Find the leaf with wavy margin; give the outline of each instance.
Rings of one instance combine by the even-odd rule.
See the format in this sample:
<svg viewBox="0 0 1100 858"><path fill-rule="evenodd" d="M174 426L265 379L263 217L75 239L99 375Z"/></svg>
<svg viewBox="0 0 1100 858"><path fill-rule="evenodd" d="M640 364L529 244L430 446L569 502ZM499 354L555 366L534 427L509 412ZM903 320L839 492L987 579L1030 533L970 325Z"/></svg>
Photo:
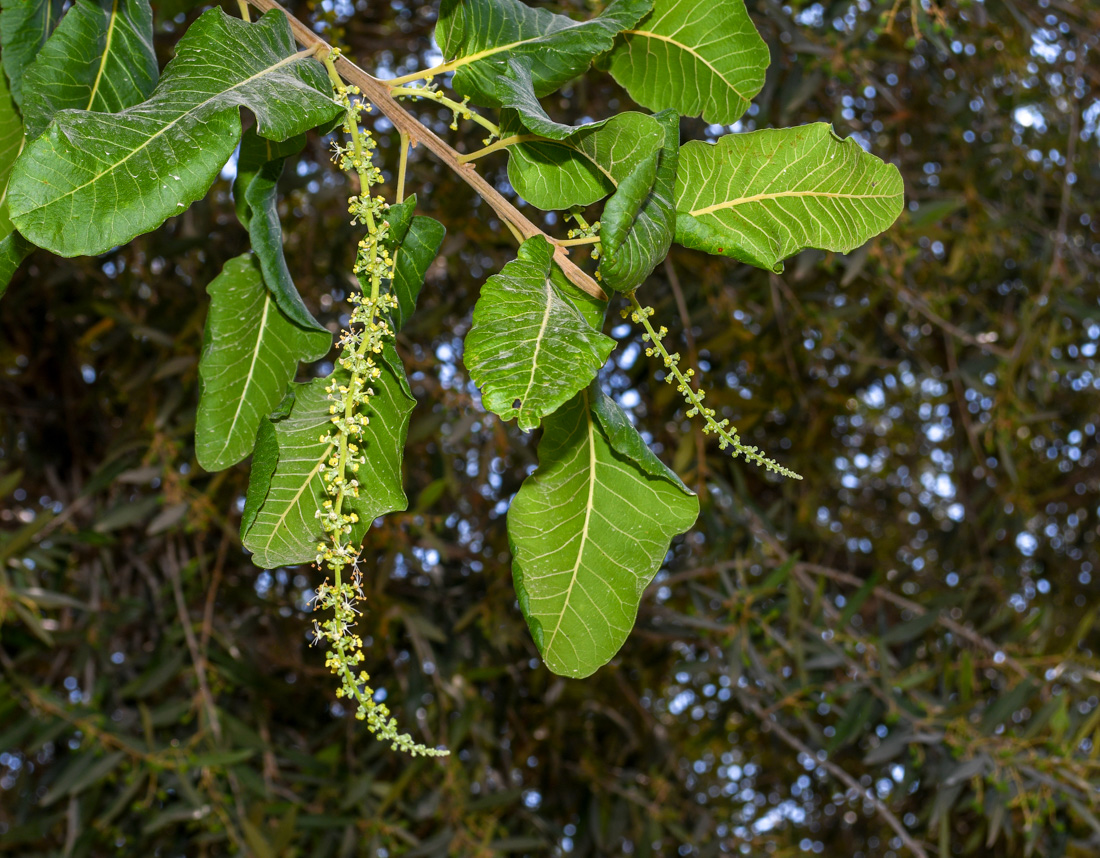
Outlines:
<svg viewBox="0 0 1100 858"><path fill-rule="evenodd" d="M576 678L587 676L611 659L623 644L635 621L641 596L665 559L672 536L688 530L698 516L698 499L650 450L616 404L596 389L588 389L547 418L538 451L539 468L524 481L508 512L508 533L513 555L513 576L519 603L542 657L552 672Z"/></svg>
<svg viewBox="0 0 1100 858"><path fill-rule="evenodd" d="M701 116L710 123L731 124L746 111L750 101L762 88L769 61L769 52L746 11L743 0L656 0L653 10L633 28L625 30L608 60L610 73L638 103L655 111L670 109L687 116Z"/></svg>
<svg viewBox="0 0 1100 858"><path fill-rule="evenodd" d="M540 235L523 242L516 258L484 283L473 314L473 324L465 339L463 359L471 378L481 391L484 407L506 420L516 418L520 429L528 432L593 379L615 346L615 341L589 326L585 318L553 281L552 246Z"/></svg>
<svg viewBox="0 0 1100 858"><path fill-rule="evenodd" d="M672 243L676 220L674 201L679 150L679 115L670 109L654 117L664 130L663 146L634 170L605 205L601 220L601 257L599 269L602 283L617 291L630 291L642 283L665 257Z"/></svg>
<svg viewBox="0 0 1100 858"><path fill-rule="evenodd" d="M288 154L300 150L306 141L303 134L282 142L267 141L250 129L242 138L238 165L244 168L234 183L234 196L243 198L244 224L248 230L252 247L257 256L264 282L284 314L301 327L328 335L331 343L331 334L310 313L295 285L284 255L282 228L278 211L278 185ZM238 203L238 218L243 214Z"/></svg>
<svg viewBox="0 0 1100 858"><path fill-rule="evenodd" d="M505 140L514 139L514 143L508 147L509 157L508 174L510 183L523 198L536 207L546 210L558 210L591 204L611 194L639 163L658 149L662 138L661 128L651 116L635 112L624 113L592 126L578 126L572 134L561 140L543 139L527 130L516 112L506 109L501 115L501 133Z"/></svg>
<svg viewBox="0 0 1100 858"><path fill-rule="evenodd" d="M327 496L320 473L324 462L332 455L335 445L319 440L330 428L329 400L325 389L332 376L292 385L293 401L286 417L261 422L242 524L242 540L256 566L271 568L314 561L323 532L316 515ZM378 362L383 371L381 378L370 385L375 392L367 406L368 423L359 446L367 460L356 475L362 488L360 498L345 498L345 509L360 517L348 539L359 545L375 518L389 512L407 508L407 499L402 487L401 463L410 415L415 404L402 365L392 345L387 345Z"/></svg>
<svg viewBox="0 0 1100 858"><path fill-rule="evenodd" d="M203 349L199 365L200 396L195 428L197 459L206 471L218 471L241 461L253 450L260 421L282 400L299 362L315 361L327 353L333 340L329 332L302 329L283 313L264 283L260 266L254 254L247 253L226 263L221 273L206 288L212 300L206 324Z"/></svg>
<svg viewBox="0 0 1100 858"><path fill-rule="evenodd" d="M274 10L255 23L245 23L213 8L197 19L177 45L176 54L149 100L114 115L69 110L56 116L44 134L29 144L13 170L8 197L12 221L28 240L61 256L98 254L153 229L204 195L235 148L241 133L239 107L246 106L255 114L260 135L280 141L330 120L340 109L331 98L331 85L320 63L304 53L297 53L286 16Z"/></svg>
<svg viewBox="0 0 1100 858"><path fill-rule="evenodd" d="M854 139L840 139L826 122L797 127L729 135L712 144L692 141L682 146L676 192L676 241L685 246L724 256L777 272L782 270L782 260L808 247L844 252L851 251L893 224L903 207L903 182L898 169L862 149Z"/></svg>

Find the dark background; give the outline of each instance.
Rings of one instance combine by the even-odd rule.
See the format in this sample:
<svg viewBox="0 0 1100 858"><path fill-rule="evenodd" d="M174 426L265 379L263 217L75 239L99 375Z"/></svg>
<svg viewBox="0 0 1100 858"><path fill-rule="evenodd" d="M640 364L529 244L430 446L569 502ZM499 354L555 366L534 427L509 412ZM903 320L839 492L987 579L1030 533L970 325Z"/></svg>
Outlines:
<svg viewBox="0 0 1100 858"><path fill-rule="evenodd" d="M480 201L422 151L413 152L409 189L450 231L400 345L418 401L405 457L409 512L388 516L365 543L367 665L404 727L453 751L445 761L414 761L378 744L340 709L320 651L308 648L310 569L255 570L236 536L248 467L210 476L195 464L192 441L207 284L248 239L234 217L227 172L206 199L156 232L97 259L59 260L39 251L22 266L0 309L0 852L16 855L545 855L747 855L904 856L919 841L929 855L1100 854L1100 660L1097 653L1100 380L1099 6L1090 0L941 1L914 21L912 2L757 2L748 5L773 54L766 87L735 131L827 120L903 170L908 209L888 233L847 257L807 251L777 276L677 248L640 292L743 436L806 477L802 482L775 480L706 444L644 353L636 327L612 326L619 344L604 382L703 501L701 516L645 596L636 629L615 661L584 682L557 678L541 667L513 594L505 528L506 503L534 462L534 440L482 412L460 358L479 284L514 254L514 241ZM309 306L337 328L357 237L346 218L347 185L316 138L283 179L287 261ZM431 64L432 6L362 3L318 11L363 66L397 74ZM595 72L546 104L559 118L603 117L630 104L608 76ZM162 64L197 7L155 3ZM460 149L478 148L483 133L426 112ZM381 158L394 169L396 137L381 123ZM479 165L505 188L503 154ZM725 132L685 120L683 140Z"/></svg>

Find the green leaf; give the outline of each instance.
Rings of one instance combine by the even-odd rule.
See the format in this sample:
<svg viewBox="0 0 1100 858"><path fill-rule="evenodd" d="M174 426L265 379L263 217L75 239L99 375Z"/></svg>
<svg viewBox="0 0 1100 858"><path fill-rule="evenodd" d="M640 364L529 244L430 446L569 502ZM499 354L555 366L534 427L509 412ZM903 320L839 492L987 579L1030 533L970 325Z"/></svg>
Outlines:
<svg viewBox="0 0 1100 858"><path fill-rule="evenodd" d="M394 275L391 288L398 301L398 305L393 312L394 330L400 330L412 315L427 271L438 253L446 233L445 227L433 218L425 216L414 216L394 253Z"/></svg>
<svg viewBox="0 0 1100 858"><path fill-rule="evenodd" d="M23 76L23 113L28 138L33 140L42 133L55 113L66 108L106 113L116 113L146 100L157 82L158 70L153 44L152 12L148 0L77 0Z"/></svg>
<svg viewBox="0 0 1100 858"><path fill-rule="evenodd" d="M253 126L242 133L238 154L236 175L233 182L232 190L236 212L240 223L248 230L252 215L252 211L246 199L247 190L252 181L263 168L272 162L282 163L287 158L297 154L303 149L306 143L306 138L304 134L294 136L282 141L271 141L259 135Z"/></svg>
<svg viewBox="0 0 1100 858"><path fill-rule="evenodd" d="M242 526L242 542L253 554L252 561L263 569L309 562L315 558L322 533L316 514L327 497L320 473L323 463L331 456L335 445L319 440L330 425L329 400L325 390L332 376L293 386L294 400L289 415L260 430L255 465L250 480ZM371 386L375 392L366 408L369 419L360 446L367 460L356 476L364 488L359 498L345 498L345 508L360 517L349 538L354 543L360 543L375 518L388 512L407 508L407 499L402 488L401 460L411 412L415 402L396 351L389 344L378 360L384 374ZM273 434L276 464L271 468Z"/></svg>
<svg viewBox="0 0 1100 858"><path fill-rule="evenodd" d="M781 260L808 247L848 252L889 227L902 211L903 181L897 168L864 151L854 139L841 140L825 122L800 127L727 135L713 145L692 140L681 149L676 196L677 219L675 241L685 246L724 256L777 272L782 270Z"/></svg>
<svg viewBox="0 0 1100 858"><path fill-rule="evenodd" d="M666 256L673 240L676 218L674 199L679 151L679 114L670 110L657 115L655 119L664 129L663 147L638 165L607 202L601 220L601 260L599 270L603 284L617 291L630 291L642 283Z"/></svg>
<svg viewBox="0 0 1100 858"><path fill-rule="evenodd" d="M240 22L215 7L198 18L177 45L177 53L148 101L114 115L69 110L55 117L44 134L29 144L14 168L8 197L12 221L29 241L62 256L98 254L153 229L204 195L236 146L241 134L239 107L246 106L255 114L260 135L282 141L332 118L340 108L331 99L331 85L319 62L296 51L286 16L274 10L255 23Z"/></svg>
<svg viewBox="0 0 1100 858"><path fill-rule="evenodd" d="M22 105L22 86L24 73L47 40L62 14L63 0L5 0L0 15L0 59L10 85L12 98L17 105Z"/></svg>
<svg viewBox="0 0 1100 858"><path fill-rule="evenodd" d="M589 675L616 654L633 626L642 594L662 563L672 536L689 528L698 514L698 500L652 453L618 407L597 389L583 391L545 421L545 432L538 449L540 466L522 485L508 513L509 538L514 558L513 575L519 603L544 661L553 672L577 678Z"/></svg>
<svg viewBox="0 0 1100 858"><path fill-rule="evenodd" d="M318 359L328 352L333 340L329 331L304 330L284 314L263 282L260 266L253 254L245 254L227 262L220 274L206 287L211 299L199 369L201 391L196 423L196 453L200 466L209 471L218 471L239 462L253 450L260 421L281 401L299 363Z"/></svg>
<svg viewBox="0 0 1100 858"><path fill-rule="evenodd" d="M24 146L24 134L22 121L14 105L4 76L0 74L0 238L7 236L13 229L8 213L6 202L9 177L13 166Z"/></svg>
<svg viewBox="0 0 1100 858"><path fill-rule="evenodd" d="M623 113L604 121L578 127L561 139L545 139L528 131L517 112L509 109L501 112L501 133L504 140L510 140L508 174L511 185L526 201L543 210L558 210L589 205L611 194L640 162L659 149L663 136L662 129L653 117L635 112Z"/></svg>
<svg viewBox="0 0 1100 858"><path fill-rule="evenodd" d="M259 144L264 139L253 133L242 137L242 155L246 155L247 185L243 190L244 207L246 211L246 226L263 275L263 281L272 294L281 311L292 321L304 329L325 334L331 346L331 334L313 316L305 305L294 283L285 259L281 224L278 212L278 196L277 185L283 171L287 151L304 146L304 136L298 135L282 143ZM274 154L258 167L254 168L255 158ZM235 194L239 187L234 184ZM250 145L245 149L246 139Z"/></svg>
<svg viewBox="0 0 1100 858"><path fill-rule="evenodd" d="M278 419L274 414L267 419L261 420L257 433L252 459L240 531L240 535L242 542L254 523L261 507L264 505L278 461L279 451L279 440L272 421ZM283 400L287 411L279 416L286 417L293 405L294 399L293 388L297 385L291 385L292 389Z"/></svg>
<svg viewBox="0 0 1100 858"><path fill-rule="evenodd" d="M515 0L442 0L435 36L445 56L452 58L446 67L456 70L452 85L456 91L471 98L477 105L498 108L497 80L512 57L529 61L536 96L547 95L583 72L594 57L609 50L617 33L636 24L652 6L652 0L614 0L599 17L581 22L541 9L535 9Z"/></svg>
<svg viewBox="0 0 1100 858"><path fill-rule="evenodd" d="M428 268L435 257L445 235L445 228L434 219L424 216L414 216L416 196L412 195L403 201L389 206L386 215L389 230L385 245L394 261L394 276L392 281L387 281L398 301L391 319L394 330L400 330L413 312ZM360 273L358 278L365 295L371 292L370 278Z"/></svg>
<svg viewBox="0 0 1100 858"><path fill-rule="evenodd" d="M593 379L615 346L615 341L592 328L570 300L563 296L551 278L553 250L547 239L537 235L521 244L517 259L505 265L501 272L485 281L473 313L473 324L465 340L463 359L471 378L481 391L485 408L506 420L514 418L524 432L538 427L541 418L555 411Z"/></svg>
<svg viewBox="0 0 1100 858"><path fill-rule="evenodd" d="M701 116L709 123L728 124L735 122L746 110L750 101L762 88L769 59L769 52L746 11L743 0L656 0L652 11L633 28L625 31L610 56L609 71L636 102L654 111L672 109L685 116Z"/></svg>
<svg viewBox="0 0 1100 858"><path fill-rule="evenodd" d="M24 145L23 123L15 108L4 74L0 74L0 298L4 295L12 277L20 264L34 249L14 228L8 215L7 197L8 183L11 170Z"/></svg>

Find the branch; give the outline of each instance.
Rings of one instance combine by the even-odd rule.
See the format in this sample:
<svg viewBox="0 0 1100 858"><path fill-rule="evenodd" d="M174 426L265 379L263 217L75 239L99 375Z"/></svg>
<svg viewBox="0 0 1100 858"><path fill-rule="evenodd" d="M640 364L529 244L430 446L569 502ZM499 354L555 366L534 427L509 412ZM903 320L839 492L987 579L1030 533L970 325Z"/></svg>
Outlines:
<svg viewBox="0 0 1100 858"><path fill-rule="evenodd" d="M421 142L447 166L482 197L499 216L525 239L540 235L553 243L552 239L528 219L471 166L462 164L459 153L413 116L391 96L388 83L375 78L341 55L336 60L336 67L343 78L360 89L362 94L386 116L399 132L407 135L413 143ZM302 22L290 14L275 0L249 0L250 4L264 12L275 9L286 15L295 38L303 47L320 52L332 50L328 43L314 33ZM581 290L601 300L608 299L596 281L569 259L567 252L563 247L555 247L554 258L568 279Z"/></svg>

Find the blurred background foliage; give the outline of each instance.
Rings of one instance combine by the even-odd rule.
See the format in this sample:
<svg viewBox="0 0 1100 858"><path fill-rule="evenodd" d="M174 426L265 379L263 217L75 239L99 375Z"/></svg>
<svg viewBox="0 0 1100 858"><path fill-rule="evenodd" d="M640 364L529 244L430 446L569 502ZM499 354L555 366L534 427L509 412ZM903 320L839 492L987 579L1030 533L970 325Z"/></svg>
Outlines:
<svg viewBox="0 0 1100 858"><path fill-rule="evenodd" d="M409 177L421 207L450 228L401 347L418 400L405 461L410 509L375 526L365 548L369 609L360 626L387 701L415 736L453 749L446 761L413 761L376 744L340 707L320 653L308 647L311 568L255 570L236 536L248 469L209 475L196 466L192 439L207 282L247 244L229 198L232 161L209 197L156 232L97 259L60 260L38 251L16 275L0 311L0 853L19 855L489 856L502 855L1097 855L1100 851L1100 665L1097 620L1100 563L1099 371L1100 6L1090 0L836 0L816 3L749 0L773 56L766 87L735 131L824 120L902 168L908 210L888 234L848 256L805 252L778 276L678 249L642 290L744 435L805 476L804 482L775 480L707 445L642 351L638 329L615 323L619 346L603 381L705 502L697 528L674 545L622 653L588 681L561 680L540 666L513 594L503 514L534 458L533 439L483 413L460 358L479 284L515 253L511 238L464 186L415 149ZM346 217L344 184L318 138L283 178L287 259L308 304L336 329L356 240ZM434 63L432 5L325 2L296 8L385 77ZM573 122L629 106L609 77L596 73L547 106ZM200 6L171 0L155 4L161 62ZM378 123L386 168L395 167L396 134ZM687 121L684 139L730 131ZM503 155L481 167L506 189ZM477 149L480 134L464 128L455 145ZM423 113L444 132L451 118Z"/></svg>

